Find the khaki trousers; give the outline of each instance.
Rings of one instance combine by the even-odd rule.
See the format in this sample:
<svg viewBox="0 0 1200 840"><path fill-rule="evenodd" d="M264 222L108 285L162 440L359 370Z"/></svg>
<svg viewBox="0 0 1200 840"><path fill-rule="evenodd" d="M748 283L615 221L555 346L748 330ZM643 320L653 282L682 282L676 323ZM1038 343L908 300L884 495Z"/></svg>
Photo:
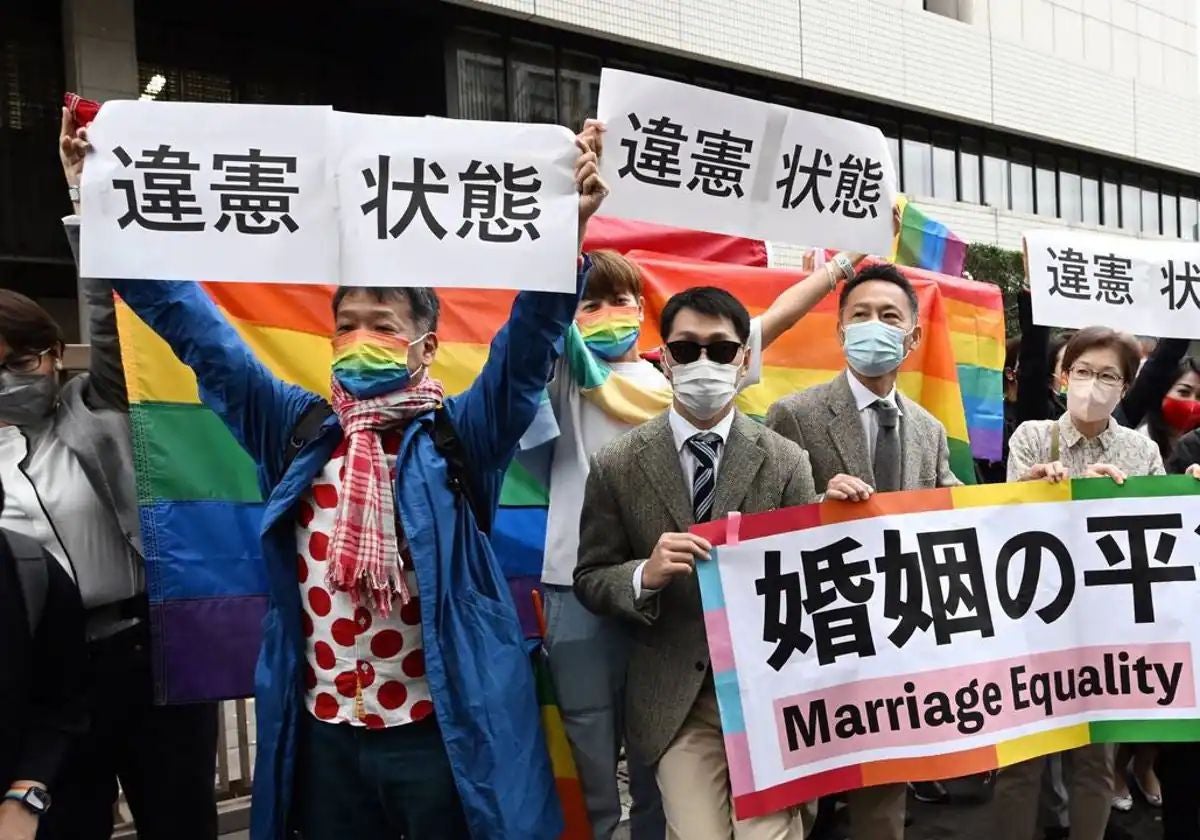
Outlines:
<svg viewBox="0 0 1200 840"><path fill-rule="evenodd" d="M1094 744L1062 752L1069 796L1070 840L1103 840L1110 813L1113 784L1113 745ZM995 840L1032 840L1037 832L1038 799L1045 758L1040 757L1001 769L998 775L992 807L992 823Z"/></svg>
<svg viewBox="0 0 1200 840"><path fill-rule="evenodd" d="M705 685L679 732L662 757L657 768L657 777L667 824L667 840L802 840L811 826L813 815L810 809L792 809L769 815L739 821L734 819L727 763L715 692L711 685Z"/></svg>
<svg viewBox="0 0 1200 840"><path fill-rule="evenodd" d="M848 792L846 796L851 826L851 840L903 840L905 828L907 784L899 783L862 788Z"/></svg>

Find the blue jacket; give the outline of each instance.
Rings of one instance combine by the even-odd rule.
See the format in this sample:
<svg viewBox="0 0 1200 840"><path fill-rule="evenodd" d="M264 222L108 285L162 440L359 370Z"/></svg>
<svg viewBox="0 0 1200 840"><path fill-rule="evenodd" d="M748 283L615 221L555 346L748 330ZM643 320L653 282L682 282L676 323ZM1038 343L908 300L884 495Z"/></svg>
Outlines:
<svg viewBox="0 0 1200 840"><path fill-rule="evenodd" d="M479 531L469 505L448 486L446 463L434 447L431 414L409 424L398 456L396 490L398 514L410 544L421 600L427 676L436 713L473 839L480 840L535 840L558 837L563 824L543 732L529 658L508 587L486 536ZM284 472L283 463L296 421L321 397L274 377L246 346L199 286L191 283L121 281L113 285L126 302L197 375L202 401L221 417L256 463L266 503L261 532L270 599L255 676L258 750L255 770L251 833L255 840L283 840L288 822L296 765L298 725L305 710L301 670L304 659L300 590L295 561L296 506L343 437L334 415ZM578 300L567 294L523 292L517 296L508 322L495 337L481 375L466 392L445 402L482 497L477 502L496 510L503 474L534 415ZM586 269L579 272L579 292Z"/></svg>

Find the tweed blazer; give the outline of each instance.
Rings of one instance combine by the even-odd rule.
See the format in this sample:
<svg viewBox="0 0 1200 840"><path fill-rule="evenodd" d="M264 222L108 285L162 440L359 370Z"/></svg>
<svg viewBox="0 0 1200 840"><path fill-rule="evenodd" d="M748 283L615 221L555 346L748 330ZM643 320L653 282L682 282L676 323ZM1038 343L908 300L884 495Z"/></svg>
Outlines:
<svg viewBox="0 0 1200 840"><path fill-rule="evenodd" d="M632 639L626 686L627 745L637 759L650 765L658 760L677 734L709 674L709 654L696 576L678 577L660 591L634 599L633 576L639 563L648 558L663 533L687 531L694 523L689 477L685 478L666 412L614 440L593 457L582 511L579 562L574 574L574 590L583 604L593 612L621 617L630 621ZM816 498L807 452L739 412L735 417L719 462L713 516L720 519L732 511L755 513L812 502Z"/></svg>
<svg viewBox="0 0 1200 840"><path fill-rule="evenodd" d="M845 374L839 374L829 382L786 397L775 403L768 412L767 426L810 452L813 476L818 492L824 493L830 479L837 474L854 475L874 487L875 479L866 438L855 399ZM920 405L904 397L897 390L896 397L900 410L900 438L902 454L901 488L905 490L952 486L962 484L950 469L947 438L943 425Z"/></svg>

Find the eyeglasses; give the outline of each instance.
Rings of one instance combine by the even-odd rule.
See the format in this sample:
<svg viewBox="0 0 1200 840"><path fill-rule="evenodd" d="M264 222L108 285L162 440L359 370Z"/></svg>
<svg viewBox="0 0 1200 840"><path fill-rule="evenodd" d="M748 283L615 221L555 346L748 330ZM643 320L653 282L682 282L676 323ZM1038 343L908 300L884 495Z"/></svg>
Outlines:
<svg viewBox="0 0 1200 840"><path fill-rule="evenodd" d="M0 364L0 369L15 373L25 374L34 372L41 364L43 358L53 350L49 347L48 349L33 353L11 354Z"/></svg>
<svg viewBox="0 0 1200 840"><path fill-rule="evenodd" d="M1122 376L1112 371L1108 370L1096 372L1088 368L1084 368L1072 367L1069 372L1069 378L1074 381L1083 382L1089 382L1097 379L1101 384L1108 386L1116 386L1121 384L1125 380Z"/></svg>
<svg viewBox="0 0 1200 840"><path fill-rule="evenodd" d="M666 344L674 361L680 364L687 364L697 361L703 350L709 360L718 364L731 364L735 359L743 346L740 342L724 340L704 344L689 340L677 340Z"/></svg>

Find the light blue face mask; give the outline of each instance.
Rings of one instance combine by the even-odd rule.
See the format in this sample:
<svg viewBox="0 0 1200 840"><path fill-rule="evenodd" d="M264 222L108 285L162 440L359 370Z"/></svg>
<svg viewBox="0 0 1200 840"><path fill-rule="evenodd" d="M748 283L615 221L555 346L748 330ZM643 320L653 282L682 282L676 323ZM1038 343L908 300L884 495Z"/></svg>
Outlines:
<svg viewBox="0 0 1200 840"><path fill-rule="evenodd" d="M901 329L876 320L852 323L844 328L844 350L847 362L852 369L864 376L873 377L888 373L898 368L906 356L904 340L910 334Z"/></svg>

